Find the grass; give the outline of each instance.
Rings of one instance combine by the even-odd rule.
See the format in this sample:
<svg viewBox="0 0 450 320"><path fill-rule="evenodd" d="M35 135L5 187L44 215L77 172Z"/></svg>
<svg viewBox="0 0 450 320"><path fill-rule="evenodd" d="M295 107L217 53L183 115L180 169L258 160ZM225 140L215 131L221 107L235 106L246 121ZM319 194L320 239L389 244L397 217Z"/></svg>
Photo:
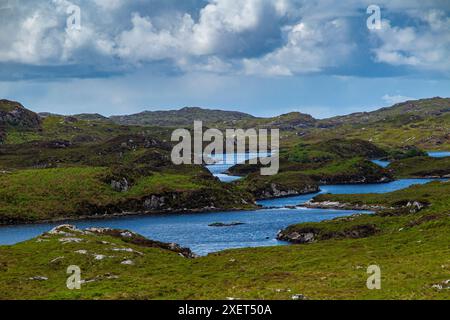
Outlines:
<svg viewBox="0 0 450 320"><path fill-rule="evenodd" d="M450 118L450 114L445 114L441 116L422 119L411 123L404 124L387 121L380 121L376 123L355 125L347 124L331 129L312 129L305 139L310 142L319 141L326 139L342 138L353 139L360 139L374 143L384 148L415 146L427 150L450 150L450 142L448 138Z"/></svg>
<svg viewBox="0 0 450 320"><path fill-rule="evenodd" d="M76 143L90 143L108 140L112 137L120 135L128 135L145 133L152 136L166 139L170 137L168 129L152 127L126 126L116 124L108 120L96 120L98 119L89 120L70 118L59 116L49 116L42 119L41 129L37 130L32 130L15 127L8 128L4 144L10 145L19 144L35 141L40 141L63 140L70 141Z"/></svg>
<svg viewBox="0 0 450 320"><path fill-rule="evenodd" d="M0 220L4 222L21 222L38 221L57 218L67 218L88 215L101 212L110 213L119 213L123 210L132 210L134 205L138 209L141 202L152 195L163 195L167 193L179 193L188 198L192 192L200 192L204 189L204 195L209 194L217 200L218 205L234 207L240 195L230 196L234 189L230 186L224 186L208 176L203 175L203 170L192 168L181 173L180 170L173 169L162 172L150 172L146 175L138 176L130 189L122 193L111 188L110 178L114 176L110 168L100 167L69 167L67 168L39 169L21 170L0 175ZM193 209L201 197L197 195L197 199L178 199L178 205Z"/></svg>
<svg viewBox="0 0 450 320"><path fill-rule="evenodd" d="M389 169L394 171L395 175L401 178L406 177L419 177L436 176L440 177L450 174L450 157L439 158L425 157L416 157L395 161L390 164L388 168Z"/></svg>
<svg viewBox="0 0 450 320"><path fill-rule="evenodd" d="M196 259L187 259L161 249L145 248L106 236L82 236L84 242L63 244L58 240L61 236L53 236L39 243L35 239L12 246L0 246L0 299L225 299L229 297L244 299L290 299L293 294L302 294L311 299L450 299L450 290L439 290L431 286L449 279L450 261L450 218L446 217L416 225L410 224L426 212L398 217L363 216L358 223L370 221L382 226L382 232L371 237L360 239L332 239L304 245L228 250ZM70 291L66 287L66 270L69 265L79 265L82 272L82 279L100 279L82 285L82 289ZM370 290L366 289L367 267L374 264L380 266L382 274L381 290ZM131 248L144 254L111 251L114 247ZM36 276L48 276L48 281L28 280ZM136 265L122 265L121 260L132 259ZM102 260L95 260L93 254L102 254L109 257ZM342 221L321 223L326 225L347 223ZM76 250L88 250L88 255L77 254Z"/></svg>
<svg viewBox="0 0 450 320"><path fill-rule="evenodd" d="M325 194L319 195L313 199L317 202L328 201L335 201L343 203L354 204L381 205L395 207L405 205L409 202L414 201L418 201L423 203L432 204L431 212L435 212L450 213L450 182L440 182L436 181L424 185L415 185L405 189L386 194L341 194L343 195Z"/></svg>
<svg viewBox="0 0 450 320"><path fill-rule="evenodd" d="M90 200L102 203L114 197L114 191L107 185L101 182L101 178L106 174L107 169L103 168L81 167L79 168L49 169L35 170L23 170L9 174L1 174L0 179L0 214L4 219L13 218L26 218L32 220L42 218L50 218L56 215L64 215L75 212L80 202Z"/></svg>

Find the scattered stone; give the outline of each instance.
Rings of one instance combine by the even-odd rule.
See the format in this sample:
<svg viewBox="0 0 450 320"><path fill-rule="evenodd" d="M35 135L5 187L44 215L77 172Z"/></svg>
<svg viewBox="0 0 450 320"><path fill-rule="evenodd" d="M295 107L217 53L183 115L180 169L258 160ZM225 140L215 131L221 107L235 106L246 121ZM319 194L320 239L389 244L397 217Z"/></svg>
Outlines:
<svg viewBox="0 0 450 320"><path fill-rule="evenodd" d="M83 239L79 238L70 237L68 238L61 238L58 240L64 244L67 243L79 243L83 241Z"/></svg>
<svg viewBox="0 0 450 320"><path fill-rule="evenodd" d="M75 253L86 255L88 252L87 250L79 250L75 251Z"/></svg>
<svg viewBox="0 0 450 320"><path fill-rule="evenodd" d="M118 279L120 277L116 275L113 275L108 273L106 274L101 276L97 276L93 278L89 279L84 279L79 282L82 284L90 283L94 282L104 280Z"/></svg>
<svg viewBox="0 0 450 320"><path fill-rule="evenodd" d="M41 276L33 276L35 277L30 277L29 280L43 281L47 281L48 279L47 277Z"/></svg>
<svg viewBox="0 0 450 320"><path fill-rule="evenodd" d="M131 232L127 231L120 233L121 236L127 238L131 238L135 236L136 235Z"/></svg>
<svg viewBox="0 0 450 320"><path fill-rule="evenodd" d="M292 295L291 299L294 300L308 300L307 297L306 297L302 294L294 294L296 295Z"/></svg>
<svg viewBox="0 0 450 320"><path fill-rule="evenodd" d="M279 289L275 289L275 292L279 293L284 292L291 292L291 290L289 289L285 289L277 288Z"/></svg>
<svg viewBox="0 0 450 320"><path fill-rule="evenodd" d="M50 263L54 263L64 259L64 256L60 256L62 257L58 257L50 261Z"/></svg>
<svg viewBox="0 0 450 320"><path fill-rule="evenodd" d="M131 248L113 248L110 250L118 252L124 252L135 253L140 255L144 255L143 253L135 250Z"/></svg>
<svg viewBox="0 0 450 320"><path fill-rule="evenodd" d="M443 281L440 283L432 285L431 287L438 290L450 290L450 279Z"/></svg>
<svg viewBox="0 0 450 320"><path fill-rule="evenodd" d="M61 225L54 228L48 232L48 234L53 235L61 235L67 237L71 237L75 234L73 233L82 233L82 231L77 229L75 226L67 224L63 225Z"/></svg>
<svg viewBox="0 0 450 320"><path fill-rule="evenodd" d="M106 256L104 255L99 254L95 254L94 256L95 260L102 260L106 258Z"/></svg>
<svg viewBox="0 0 450 320"><path fill-rule="evenodd" d="M89 228L88 228L84 230L92 233L94 233L101 234L109 232L113 230L114 229L108 228L93 227Z"/></svg>
<svg viewBox="0 0 450 320"><path fill-rule="evenodd" d="M421 203L417 201L411 201L407 203L406 207L409 208L410 213L416 213L420 211L428 205Z"/></svg>
<svg viewBox="0 0 450 320"><path fill-rule="evenodd" d="M120 263L123 265L134 265L134 262L131 260L125 260Z"/></svg>

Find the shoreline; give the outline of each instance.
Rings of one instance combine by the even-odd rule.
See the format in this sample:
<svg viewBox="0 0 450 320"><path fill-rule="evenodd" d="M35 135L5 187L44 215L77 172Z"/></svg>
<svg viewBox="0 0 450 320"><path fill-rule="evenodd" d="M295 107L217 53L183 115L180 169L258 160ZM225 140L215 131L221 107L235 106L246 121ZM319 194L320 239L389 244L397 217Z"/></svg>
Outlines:
<svg viewBox="0 0 450 320"><path fill-rule="evenodd" d="M178 210L174 211L170 210L155 211L143 212L125 212L112 214L96 215L86 215L74 217L65 217L25 222L15 223L0 223L0 228L4 227L19 226L56 223L71 222L85 220L103 220L119 218L130 217L135 217L154 216L176 214L203 214L221 212L251 211L256 210L260 210L264 208L261 206L257 206L254 208L234 208L230 209L218 208L211 208L184 210Z"/></svg>
<svg viewBox="0 0 450 320"><path fill-rule="evenodd" d="M366 211L372 211L376 212L377 211L391 209L396 209L393 207L388 207L380 205L361 205L357 204L343 203L336 201L325 201L319 202L307 201L307 202L297 205L297 207L301 207L313 209L321 209L328 210L326 209L335 210L353 210L357 211L361 210Z"/></svg>
<svg viewBox="0 0 450 320"><path fill-rule="evenodd" d="M203 214L221 212L225 212L248 211L270 209L272 207L265 207L256 203L254 208L233 208L229 209L223 208L206 208L183 210L168 210L152 211L126 212L98 215L82 215L74 217L65 217L39 220L13 223L4 223L0 222L0 228L7 227L25 225L50 224L50 223L69 222L85 220L103 220L127 217L152 216L176 214ZM377 205L355 205L336 202L329 202L315 203L310 200L304 203L296 205L294 206L314 209L347 210L353 210L376 211L386 209L395 209ZM310 192L291 195L276 196L268 198L257 199L256 202L260 201L280 199L315 194L320 194L322 191L321 187L328 185L320 185L318 192ZM376 184L381 185L404 179L429 179L427 178L403 178L387 182L363 183L349 183L335 184L338 185L363 185ZM449 179L436 178L436 180L447 180Z"/></svg>

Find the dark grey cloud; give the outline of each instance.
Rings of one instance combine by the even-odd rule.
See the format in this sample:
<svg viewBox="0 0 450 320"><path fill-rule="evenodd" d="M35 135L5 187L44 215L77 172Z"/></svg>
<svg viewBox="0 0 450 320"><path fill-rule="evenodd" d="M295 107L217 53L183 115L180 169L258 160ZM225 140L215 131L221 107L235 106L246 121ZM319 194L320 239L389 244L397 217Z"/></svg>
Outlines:
<svg viewBox="0 0 450 320"><path fill-rule="evenodd" d="M0 31L0 79L13 80L36 78L107 77L130 72L143 66L155 65L155 70L173 73L206 72L220 74L242 74L264 76L289 76L299 74L341 71L341 73L363 74L364 70L380 68L389 73L391 69L442 72L448 75L450 71L450 33L449 2L441 0L425 1L377 0L383 11L383 26L382 30L368 31L365 26L366 8L373 1L285 0L81 0L47 0L43 1L21 0L0 0L0 17L3 25ZM68 8L73 5L79 6L81 13L81 30L67 30Z"/></svg>

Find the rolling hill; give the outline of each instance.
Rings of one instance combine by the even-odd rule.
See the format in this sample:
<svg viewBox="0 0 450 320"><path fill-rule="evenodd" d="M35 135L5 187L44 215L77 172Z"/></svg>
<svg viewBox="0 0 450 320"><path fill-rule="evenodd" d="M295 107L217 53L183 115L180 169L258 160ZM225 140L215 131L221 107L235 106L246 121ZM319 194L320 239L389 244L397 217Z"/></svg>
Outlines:
<svg viewBox="0 0 450 320"><path fill-rule="evenodd" d="M179 110L161 111L146 111L138 114L119 116L113 116L109 118L115 122L115 123L123 125L170 126L168 127L185 126L191 126L195 120L200 120L208 124L219 122L227 122L227 123L245 119L251 119L255 118L247 113L228 111L204 109L196 107L187 107Z"/></svg>

